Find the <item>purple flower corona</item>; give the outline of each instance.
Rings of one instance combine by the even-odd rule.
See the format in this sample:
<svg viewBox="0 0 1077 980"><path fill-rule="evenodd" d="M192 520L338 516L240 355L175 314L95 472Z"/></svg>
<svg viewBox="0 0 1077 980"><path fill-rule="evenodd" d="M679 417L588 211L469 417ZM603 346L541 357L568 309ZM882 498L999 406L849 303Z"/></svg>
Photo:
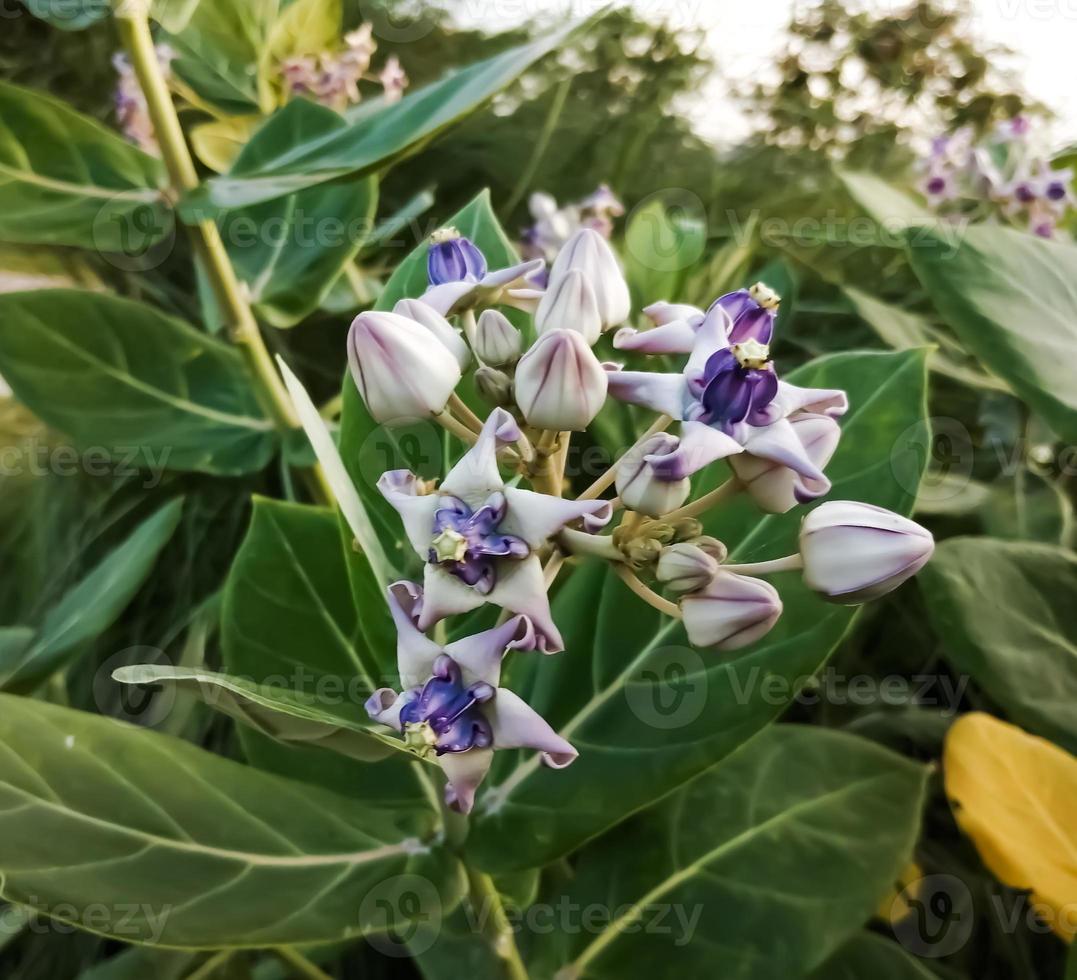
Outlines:
<svg viewBox="0 0 1077 980"><path fill-rule="evenodd" d="M431 749L437 754L465 752L473 748L487 748L493 743L491 724L477 707L495 697L495 689L483 680L464 685L459 665L448 654L442 654L434 662L432 675L422 688L407 692L398 717L409 743L422 753Z"/></svg>
<svg viewBox="0 0 1077 980"><path fill-rule="evenodd" d="M487 262L482 252L475 244L465 237L461 236L455 228L444 228L432 234L427 259L427 267L429 286L436 286L454 282L463 282L478 283L487 273Z"/></svg>
<svg viewBox="0 0 1077 980"><path fill-rule="evenodd" d="M702 412L697 419L730 433L734 424L747 420L750 425L766 425L770 420L766 410L778 393L778 380L769 359L769 351L766 345L753 339L716 352L707 360L702 377L698 383L702 389L700 396Z"/></svg>
<svg viewBox="0 0 1077 980"><path fill-rule="evenodd" d="M780 297L762 282L757 282L748 289L743 289L728 293L718 298L712 306L719 306L729 315L732 325L729 335L729 342L734 345L747 340L755 340L762 344L769 344L772 338Z"/></svg>
<svg viewBox="0 0 1077 980"><path fill-rule="evenodd" d="M496 572L493 558L526 558L530 553L530 547L522 538L501 532L497 529L507 510L507 503L504 493L494 492L479 508L472 510L464 501L450 495L443 495L439 501L440 506L434 517L433 536L428 555L428 562L440 565L483 595L489 594L496 583Z"/></svg>

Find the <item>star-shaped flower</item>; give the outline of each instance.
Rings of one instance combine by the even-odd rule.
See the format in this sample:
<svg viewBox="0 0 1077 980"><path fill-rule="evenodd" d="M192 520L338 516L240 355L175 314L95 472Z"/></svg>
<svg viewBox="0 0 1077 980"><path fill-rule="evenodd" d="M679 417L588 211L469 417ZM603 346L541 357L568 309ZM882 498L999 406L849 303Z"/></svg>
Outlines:
<svg viewBox="0 0 1077 980"><path fill-rule="evenodd" d="M513 691L499 686L502 656L510 649L531 650L538 640L527 616L517 615L498 627L439 647L415 625L425 604L421 589L409 582L398 582L389 587L389 605L397 630L397 654L402 693L385 687L374 692L365 705L371 718L402 733L409 746L421 757L433 756L447 776L446 803L465 814L472 808L476 790L491 765L494 749L529 748L541 751L546 764L561 769L576 759L577 751Z"/></svg>
<svg viewBox="0 0 1077 980"><path fill-rule="evenodd" d="M804 500L828 492L830 483L806 450L789 419L805 412L837 417L847 410L846 394L839 390L801 388L779 380L770 361L768 345L750 336L738 342L730 342L734 323L722 306L715 303L700 324L692 330L683 318L678 322L693 333L691 353L681 374L626 371L609 364L609 393L622 401L645 406L681 421L681 444L678 451L662 458L663 473L670 479L680 479L719 459L744 452L789 467L801 477Z"/></svg>
<svg viewBox="0 0 1077 980"><path fill-rule="evenodd" d="M499 446L518 440L520 433L514 418L502 408L493 410L474 446L459 460L435 492L426 492L428 486L409 470L385 472L378 482L378 489L400 515L412 547L424 561L424 600L418 624L423 631L447 616L470 611L488 601L517 613L527 615L535 626L538 646L548 652L563 650L563 640L552 618L538 551L551 537L572 521L582 520L585 530L596 531L607 523L612 513L609 501L593 500L573 501L507 485L498 472L496 456Z"/></svg>

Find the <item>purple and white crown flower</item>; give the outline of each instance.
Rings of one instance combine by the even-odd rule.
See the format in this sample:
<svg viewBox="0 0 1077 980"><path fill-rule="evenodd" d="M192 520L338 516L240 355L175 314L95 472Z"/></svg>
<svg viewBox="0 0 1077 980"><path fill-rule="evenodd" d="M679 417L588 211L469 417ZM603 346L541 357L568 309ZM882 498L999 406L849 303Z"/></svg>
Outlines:
<svg viewBox="0 0 1077 980"><path fill-rule="evenodd" d="M608 240L613 232L614 219L624 214L624 206L607 184L602 184L583 200L560 207L552 196L543 192L534 192L529 199L529 207L534 223L523 231L521 237L521 253L529 258L543 258L550 263L577 230L587 227ZM543 276L540 285L546 285Z"/></svg>
<svg viewBox="0 0 1077 980"><path fill-rule="evenodd" d="M782 613L783 606L778 592L771 584L758 578L720 569L703 588L681 597L680 606L687 635L692 645L726 651L740 649L757 641L772 629Z"/></svg>
<svg viewBox="0 0 1077 980"><path fill-rule="evenodd" d="M625 453L617 465L615 484L622 503L631 510L652 517L659 517L674 511L683 505L691 492L691 483L681 465L680 440L671 434L662 432L640 441Z"/></svg>
<svg viewBox="0 0 1077 980"><path fill-rule="evenodd" d="M518 263L499 270L489 271L487 260L479 247L451 226L434 232L431 236L427 256L428 288L421 299L444 316L471 310L478 306L508 305L532 313L543 295L528 278L544 268L544 261L540 259Z"/></svg>
<svg viewBox="0 0 1077 980"><path fill-rule="evenodd" d="M515 373L515 397L521 413L529 424L538 428L559 431L583 431L595 418L606 400L608 385L607 373L581 333L571 329L555 329L541 334L532 346L520 359Z"/></svg>
<svg viewBox="0 0 1077 980"><path fill-rule="evenodd" d="M417 756L434 759L446 775L445 803L464 814L472 809L476 790L488 772L496 749L528 748L541 752L545 763L555 768L564 768L578 756L576 750L514 692L500 686L501 660L509 650L533 650L538 639L527 616L516 615L497 627L441 646L426 636L418 626L425 600L421 589L409 582L396 582L388 588L389 606L397 631L397 663L402 689L399 693L389 688L376 689L365 705L370 718L403 734L407 745Z"/></svg>
<svg viewBox="0 0 1077 980"><path fill-rule="evenodd" d="M804 446L790 420L803 413L842 416L848 407L844 391L801 388L779 380L770 359L769 346L749 335L737 343L729 341L735 323L723 307L715 303L693 333L691 353L681 374L626 371L609 365L610 394L623 401L647 407L681 422L681 442L678 452L669 458L669 465L677 465L683 475L690 475L712 462L744 452L792 469L800 478L795 488L800 503L829 491L829 481Z"/></svg>
<svg viewBox="0 0 1077 980"><path fill-rule="evenodd" d="M629 289L618 260L606 240L597 232L589 228L581 228L566 243L557 256L550 270L548 290L556 289L560 279L573 271L579 272L593 294L599 316L600 332L625 323L631 313L631 303Z"/></svg>
<svg viewBox="0 0 1077 980"><path fill-rule="evenodd" d="M505 484L496 464L498 447L517 441L521 434L515 419L504 409L496 409L489 415L477 440L432 493L416 475L406 470L387 471L378 481L378 489L400 515L410 544L424 563L424 599L418 620L419 629L426 630L447 616L467 612L489 602L530 618L535 627L537 647L551 653L563 649L563 639L553 620L538 551L567 524L581 521L586 531L596 531L607 523L613 511L608 500L569 500Z"/></svg>

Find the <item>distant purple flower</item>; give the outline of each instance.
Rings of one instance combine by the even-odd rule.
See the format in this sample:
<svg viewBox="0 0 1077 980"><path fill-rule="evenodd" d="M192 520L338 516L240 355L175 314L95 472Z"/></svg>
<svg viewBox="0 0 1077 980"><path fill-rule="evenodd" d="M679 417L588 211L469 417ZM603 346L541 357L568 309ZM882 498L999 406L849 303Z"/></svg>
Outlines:
<svg viewBox="0 0 1077 980"><path fill-rule="evenodd" d="M530 620L521 614L494 628L440 647L417 627L426 599L421 589L409 582L398 582L389 587L389 606L397 631L397 663L402 692L387 688L376 689L365 705L372 719L401 733L410 749L421 758L435 760L447 775L446 801L452 808L465 813L472 809L476 790L489 770L495 749L530 748L541 752L545 764L560 769L575 760L578 752L514 692L500 686L501 660L508 650L534 650L538 640Z"/></svg>

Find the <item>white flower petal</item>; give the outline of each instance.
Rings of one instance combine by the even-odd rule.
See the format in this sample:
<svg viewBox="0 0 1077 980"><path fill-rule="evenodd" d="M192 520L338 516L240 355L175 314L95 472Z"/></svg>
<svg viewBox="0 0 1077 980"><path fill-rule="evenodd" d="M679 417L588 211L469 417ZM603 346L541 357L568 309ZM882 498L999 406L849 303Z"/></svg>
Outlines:
<svg viewBox="0 0 1077 980"><path fill-rule="evenodd" d="M434 516L439 506L440 494L418 494L419 479L409 470L394 470L383 473L377 484L377 489L400 516L408 539L416 552L425 562L434 532Z"/></svg>
<svg viewBox="0 0 1077 980"><path fill-rule="evenodd" d="M601 500L570 500L516 487L506 487L504 491L508 505L506 515L500 526L503 532L521 537L534 549L539 548L545 541L570 522L586 517L592 517L592 528L595 521L607 522L611 515L610 502Z"/></svg>
<svg viewBox="0 0 1077 980"><path fill-rule="evenodd" d="M442 754L437 760L448 780L445 797L451 809L465 814L470 812L474 804L475 792L487 774L493 759L493 749L473 748L465 752Z"/></svg>
<svg viewBox="0 0 1077 980"><path fill-rule="evenodd" d="M571 744L555 732L543 717L511 690L500 688L492 701L483 706L483 710L492 727L494 749L529 748L542 752L544 761L553 768L564 768L577 758L578 752Z"/></svg>
<svg viewBox="0 0 1077 980"><path fill-rule="evenodd" d="M619 370L616 366L606 364L609 394L621 401L646 407L676 419L682 419L689 398L688 389L683 375Z"/></svg>

